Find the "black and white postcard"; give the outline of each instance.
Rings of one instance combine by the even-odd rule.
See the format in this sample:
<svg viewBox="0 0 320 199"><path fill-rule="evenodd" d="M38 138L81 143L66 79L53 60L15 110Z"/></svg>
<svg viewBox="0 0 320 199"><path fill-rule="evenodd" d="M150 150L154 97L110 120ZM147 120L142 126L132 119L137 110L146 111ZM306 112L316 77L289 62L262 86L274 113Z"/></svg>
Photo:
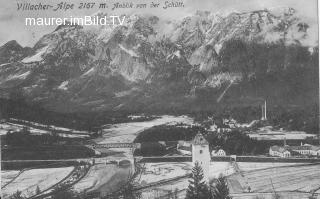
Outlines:
<svg viewBox="0 0 320 199"><path fill-rule="evenodd" d="M0 0L0 87L1 199L320 199L320 142L319 119L319 21L317 0Z"/></svg>

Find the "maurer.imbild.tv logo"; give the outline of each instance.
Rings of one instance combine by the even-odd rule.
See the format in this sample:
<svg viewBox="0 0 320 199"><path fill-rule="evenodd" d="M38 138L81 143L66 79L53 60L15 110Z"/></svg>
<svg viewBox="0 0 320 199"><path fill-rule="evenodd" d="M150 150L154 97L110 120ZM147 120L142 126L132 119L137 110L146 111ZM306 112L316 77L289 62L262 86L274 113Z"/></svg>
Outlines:
<svg viewBox="0 0 320 199"><path fill-rule="evenodd" d="M51 17L47 17L29 18L25 18L25 25L28 26L50 26L69 25L74 25L89 26L94 25L99 26L97 25L108 26L120 26L125 24L126 16L86 16L82 17L71 17L67 18Z"/></svg>

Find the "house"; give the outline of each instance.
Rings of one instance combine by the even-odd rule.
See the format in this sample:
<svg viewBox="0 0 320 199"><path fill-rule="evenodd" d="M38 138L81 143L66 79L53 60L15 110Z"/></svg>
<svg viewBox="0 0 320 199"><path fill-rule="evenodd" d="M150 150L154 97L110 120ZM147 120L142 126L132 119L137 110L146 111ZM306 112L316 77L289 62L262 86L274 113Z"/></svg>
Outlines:
<svg viewBox="0 0 320 199"><path fill-rule="evenodd" d="M208 130L213 132L217 131L218 127L214 122L213 126L212 124Z"/></svg>
<svg viewBox="0 0 320 199"><path fill-rule="evenodd" d="M218 149L216 150L212 150L211 155L212 156L226 156L226 152L222 149Z"/></svg>
<svg viewBox="0 0 320 199"><path fill-rule="evenodd" d="M217 131L219 133L231 132L232 130L229 128L218 128Z"/></svg>
<svg viewBox="0 0 320 199"><path fill-rule="evenodd" d="M232 119L223 119L222 122L224 125L230 128L236 128L240 125L238 125L236 120Z"/></svg>
<svg viewBox="0 0 320 199"><path fill-rule="evenodd" d="M286 148L288 147L283 147L275 145L275 146L270 147L269 150L269 155L272 156L276 156L284 158L287 158L291 156L291 153L289 149Z"/></svg>
<svg viewBox="0 0 320 199"><path fill-rule="evenodd" d="M178 141L177 147L177 151L182 154L185 155L192 155L192 146L191 142L185 141Z"/></svg>
<svg viewBox="0 0 320 199"><path fill-rule="evenodd" d="M307 144L302 144L299 146L289 146L290 150L297 152L302 155L313 156L320 156L320 146L316 146Z"/></svg>

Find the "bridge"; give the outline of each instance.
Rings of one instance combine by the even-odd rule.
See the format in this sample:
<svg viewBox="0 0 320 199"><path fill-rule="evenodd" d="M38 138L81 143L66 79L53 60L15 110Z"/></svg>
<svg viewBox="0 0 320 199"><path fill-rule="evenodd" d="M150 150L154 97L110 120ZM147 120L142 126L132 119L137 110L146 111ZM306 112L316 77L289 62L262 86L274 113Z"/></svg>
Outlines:
<svg viewBox="0 0 320 199"><path fill-rule="evenodd" d="M87 145L87 147L94 149L111 148L132 148L134 149L141 148L141 144L139 143L107 143L105 144L97 144Z"/></svg>

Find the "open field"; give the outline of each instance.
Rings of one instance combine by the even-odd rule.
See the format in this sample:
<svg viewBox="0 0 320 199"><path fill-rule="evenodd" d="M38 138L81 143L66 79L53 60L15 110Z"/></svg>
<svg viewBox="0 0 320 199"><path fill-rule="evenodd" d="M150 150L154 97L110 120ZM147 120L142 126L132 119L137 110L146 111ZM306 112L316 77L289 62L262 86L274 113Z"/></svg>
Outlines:
<svg viewBox="0 0 320 199"><path fill-rule="evenodd" d="M103 129L103 138L99 138L95 141L99 144L110 143L118 143L120 142L125 143L129 143L133 142L137 135L142 131L148 128L159 125L168 124L168 125L173 124L181 123L192 124L194 120L186 116L180 116L178 117L174 116L170 116L164 115L166 116L161 116L160 118L149 121L141 122L136 122L124 123L112 125L110 127Z"/></svg>
<svg viewBox="0 0 320 199"><path fill-rule="evenodd" d="M168 162L164 163L148 163L144 164L144 169L138 181L142 185L144 184L156 182L166 179L184 175L191 172L192 166L192 162L186 163L181 163ZM285 173L284 171L289 168L297 168L298 172L301 165L303 171L305 164L299 163L272 163L250 162L240 162L238 164L241 170L245 175L248 174L254 173L258 175L261 171L265 178L268 178L276 170L280 169L280 173ZM233 166L230 162L211 162L210 167L210 174L209 178L212 179L217 177L220 175L229 176L228 180L230 186L234 186L232 190L241 190L235 193L243 193L243 188L247 183L240 181L238 174L234 173L236 172ZM152 198L156 196L161 196L166 195L170 192L174 192L177 188L179 197L184 198L185 190L189 186L188 178L184 178L175 181L150 188L143 190L142 194L142 198ZM242 196L237 194L237 197L242 198L248 197L248 195ZM263 172L271 170L273 172L264 174ZM275 176L279 175L276 172ZM254 185L257 182L253 182ZM261 185L262 187L266 185ZM244 185L240 184L244 183Z"/></svg>
<svg viewBox="0 0 320 199"><path fill-rule="evenodd" d="M74 190L78 192L86 191L87 192L98 191L102 193L102 195L104 195L111 192L116 190L120 187L125 183L126 183L130 176L131 172L131 167L121 168L114 164L97 164L94 166L92 166L86 176L73 186Z"/></svg>
<svg viewBox="0 0 320 199"><path fill-rule="evenodd" d="M185 175L191 173L192 166L192 162L183 163L165 162L163 163L147 163L142 165L143 169L142 170L141 176L138 176L138 183L142 186L149 183L158 182L162 180L166 180L172 178ZM162 196L167 195L169 191L182 190L187 187L189 183L188 178L184 178L175 181L154 187L150 189L144 190L142 192L142 198L145 199L158 197Z"/></svg>
<svg viewBox="0 0 320 199"><path fill-rule="evenodd" d="M181 163L165 162L163 163L147 163L143 165L142 166L142 172L139 181L140 184L143 184L155 182L172 178L185 175L191 173L192 165L192 163Z"/></svg>
<svg viewBox="0 0 320 199"><path fill-rule="evenodd" d="M210 167L210 174L209 179L211 179L219 177L219 175L227 176L230 175L235 172L233 167L232 166L229 162L211 162Z"/></svg>
<svg viewBox="0 0 320 199"><path fill-rule="evenodd" d="M263 169L271 168L276 167L290 166L303 165L307 163L290 163L274 162L276 163L270 162L239 162L237 163L239 166L241 171L249 171Z"/></svg>
<svg viewBox="0 0 320 199"><path fill-rule="evenodd" d="M91 191L96 189L111 178L111 176L115 174L116 170L116 165L112 165L98 164L96 165L91 167L89 171L85 177L73 186L76 191L85 191L83 190Z"/></svg>
<svg viewBox="0 0 320 199"><path fill-rule="evenodd" d="M192 167L192 162L187 162L183 163L183 162L178 163L172 162L163 162L161 163L146 163L142 165L143 169L142 170L141 176L139 179L139 183L149 183L156 182L162 180L176 177L185 175L191 173ZM211 179L219 177L219 175L228 176L236 172L230 162L211 162L210 167L210 174L209 178ZM242 162L238 164L241 170L242 171L251 171L270 168L276 167L289 166L300 165L296 163L268 163Z"/></svg>
<svg viewBox="0 0 320 199"><path fill-rule="evenodd" d="M0 124L0 135L4 135L9 131L18 131L22 130L25 126L24 125L16 124L7 122L5 123ZM45 134L49 132L44 130L33 128L29 128L30 132L30 133L38 135L41 134Z"/></svg>
<svg viewBox="0 0 320 199"><path fill-rule="evenodd" d="M1 187L5 185L5 184L9 182L13 179L18 175L20 171L18 170L5 170L1 171Z"/></svg>
<svg viewBox="0 0 320 199"><path fill-rule="evenodd" d="M187 179L182 179L180 180L174 181L174 182L159 186L156 187L150 190L144 190L142 193L142 199L148 199L155 198L168 195L171 191L172 193L176 191L178 192L177 195L179 199L185 199L186 189L188 187L189 183Z"/></svg>
<svg viewBox="0 0 320 199"><path fill-rule="evenodd" d="M167 162L161 163L147 163L143 165L142 173L138 181L142 185L150 183L158 182L162 180L168 180L168 179L186 175L191 173L192 167L192 162L181 163ZM165 184L161 184L158 186L153 187L142 191L142 198L151 198L163 196L167 195L170 192L178 191L179 198L184 198L185 193L185 189L188 187L189 183L188 178L179 179ZM232 165L228 162L211 162L210 167L210 179L218 177L220 174L224 175L228 175L234 172Z"/></svg>
<svg viewBox="0 0 320 199"><path fill-rule="evenodd" d="M276 197L274 193L273 192L271 193L249 193L235 194L231 194L232 198L235 199L275 199ZM277 195L280 199L310 199L311 194L307 193L295 192L278 192ZM320 198L319 196L314 199L318 199Z"/></svg>
<svg viewBox="0 0 320 199"><path fill-rule="evenodd" d="M230 189L232 193L236 193L243 192L249 186L252 192L267 192L280 191L278 192L287 191L309 192L313 190L320 188L320 165L297 165L295 166L277 167L262 169L255 171L256 170L242 172L242 175L238 174L230 176L229 179Z"/></svg>
<svg viewBox="0 0 320 199"><path fill-rule="evenodd" d="M62 168L55 168L37 169L33 169L25 171L21 174L12 182L2 189L3 198L7 198L18 190L21 191L23 196L29 197L36 194L35 193L37 186L39 186L40 190L44 190L59 182L69 174L71 173L74 168L75 167L66 167Z"/></svg>

